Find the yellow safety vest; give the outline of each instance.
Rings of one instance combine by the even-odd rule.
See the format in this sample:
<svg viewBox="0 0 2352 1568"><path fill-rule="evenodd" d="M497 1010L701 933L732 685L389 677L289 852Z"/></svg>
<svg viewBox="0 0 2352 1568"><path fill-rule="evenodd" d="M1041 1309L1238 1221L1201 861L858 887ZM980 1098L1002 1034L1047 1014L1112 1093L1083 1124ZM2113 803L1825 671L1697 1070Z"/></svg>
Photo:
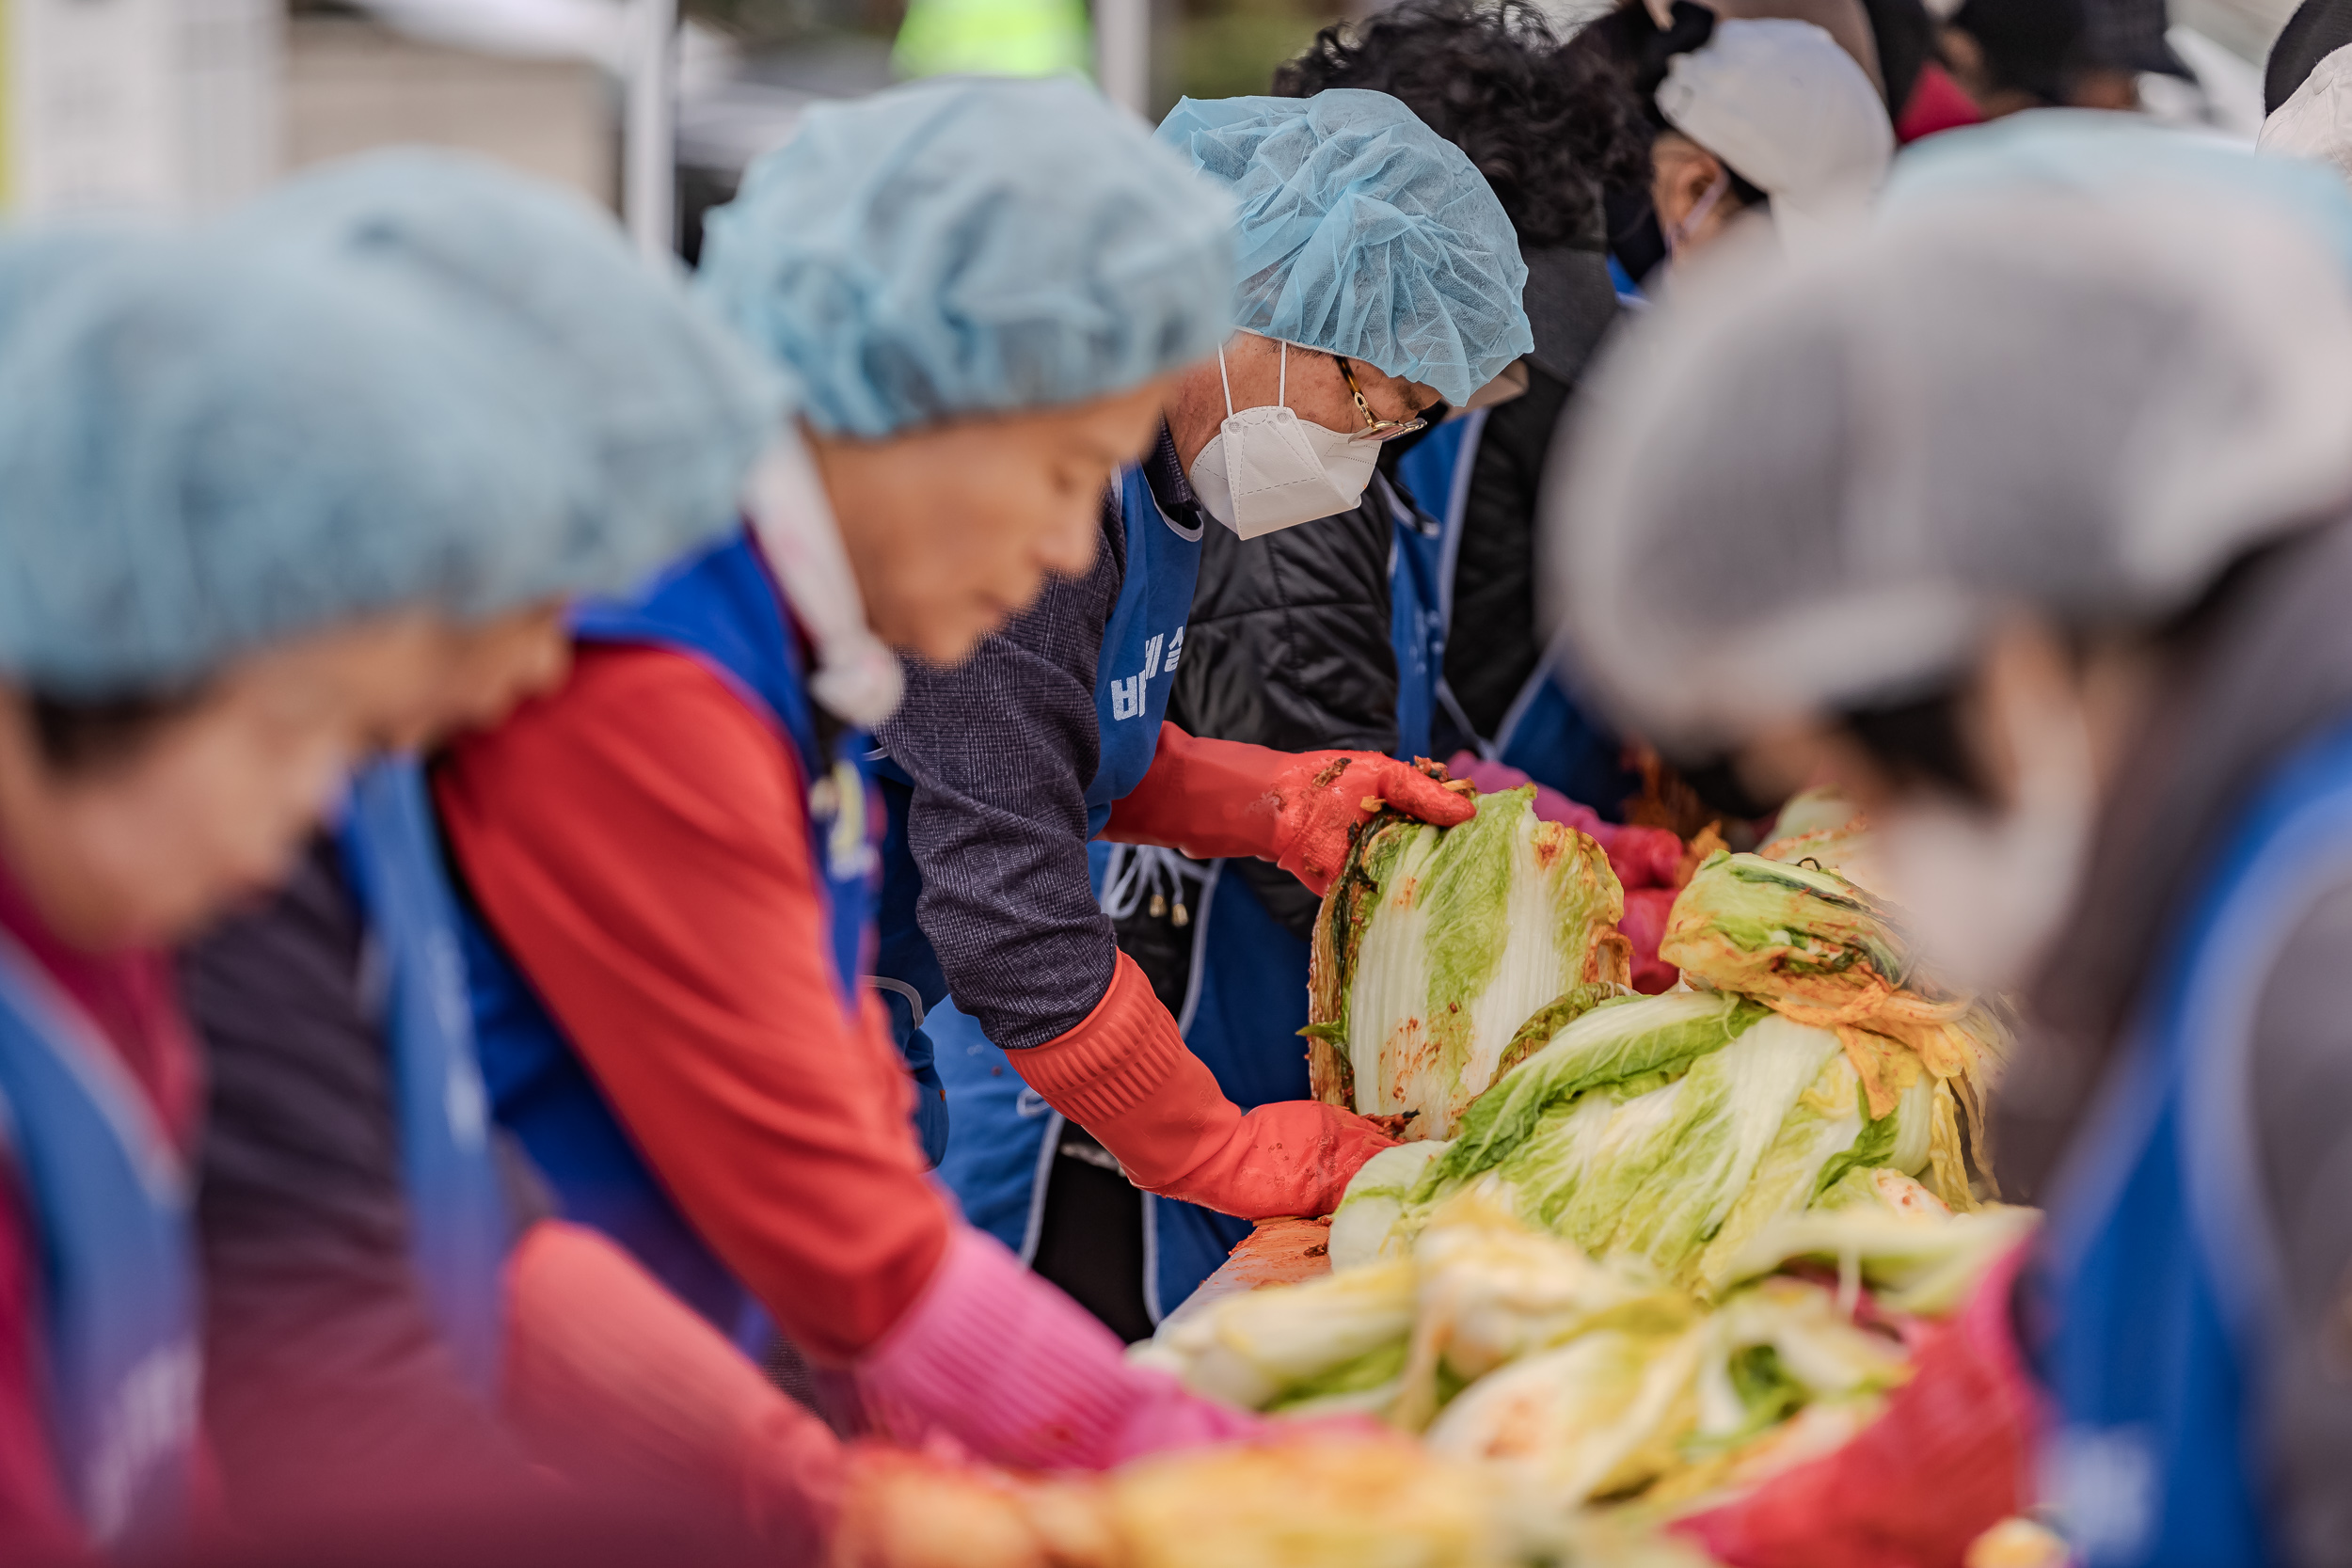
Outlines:
<svg viewBox="0 0 2352 1568"><path fill-rule="evenodd" d="M1089 17L1083 0L913 0L895 43L892 62L899 75L910 78L946 74L977 74L1033 77L1089 73L1093 63Z"/></svg>

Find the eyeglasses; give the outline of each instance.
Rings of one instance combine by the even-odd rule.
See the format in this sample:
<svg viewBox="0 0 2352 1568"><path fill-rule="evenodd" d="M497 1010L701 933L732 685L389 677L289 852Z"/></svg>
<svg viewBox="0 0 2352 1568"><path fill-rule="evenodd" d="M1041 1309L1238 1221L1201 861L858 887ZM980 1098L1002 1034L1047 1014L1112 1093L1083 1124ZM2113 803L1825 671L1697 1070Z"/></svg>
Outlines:
<svg viewBox="0 0 2352 1568"><path fill-rule="evenodd" d="M1419 417L1401 421L1381 420L1373 412L1345 357L1334 356L1334 359L1367 426L1351 438L1382 443L1422 431L1427 427L1427 420Z"/></svg>

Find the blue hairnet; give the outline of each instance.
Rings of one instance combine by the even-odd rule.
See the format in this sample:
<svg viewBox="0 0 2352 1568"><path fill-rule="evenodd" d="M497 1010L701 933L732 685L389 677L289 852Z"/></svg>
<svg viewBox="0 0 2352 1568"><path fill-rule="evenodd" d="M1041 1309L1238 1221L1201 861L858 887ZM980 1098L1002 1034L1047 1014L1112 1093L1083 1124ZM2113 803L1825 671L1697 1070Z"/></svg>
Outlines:
<svg viewBox="0 0 2352 1568"><path fill-rule="evenodd" d="M791 371L805 393L804 416L819 430L871 437L957 416L1065 404L1133 388L1213 352L1229 333L1234 289L1231 202L1090 89L1074 82L970 79L911 84L859 101L811 107L794 139L752 166L735 201L707 214L701 283L706 295L744 335Z"/></svg>
<svg viewBox="0 0 2352 1568"><path fill-rule="evenodd" d="M83 255L70 274L38 242L1 246L0 398L0 673L64 696L93 696L183 688L239 650L417 598L475 610L508 598L507 587L532 577L568 497L560 465L585 452L507 376L485 375L443 321L383 303L331 269L239 254L216 242L153 238Z"/></svg>
<svg viewBox="0 0 2352 1568"><path fill-rule="evenodd" d="M525 181L443 157L372 159L309 178L211 231L195 235L36 234L0 245L0 673L67 696L183 687L241 650L376 610L420 602L470 619L548 597L617 589L732 524L738 483L780 417L777 381L696 308L678 282L645 271L609 222Z"/></svg>
<svg viewBox="0 0 2352 1568"><path fill-rule="evenodd" d="M608 214L568 193L464 154L406 149L346 161L298 176L244 211L231 225L241 242L313 256L364 272L372 287L397 291L457 326L509 375L523 376L585 443L585 468L575 477L564 537L547 541L528 588L570 594L617 591L736 521L741 480L782 426L789 383L743 347L693 296L675 269L650 270Z"/></svg>
<svg viewBox="0 0 2352 1568"><path fill-rule="evenodd" d="M1186 154L1194 166L1232 189L1238 202L1242 306L1234 325L1251 332L1367 362L1391 375L1431 386L1457 407L1534 344L1520 298L1527 275L1511 223L1486 180L1461 150L1434 134L1393 96L1363 89L1331 89L1306 99L1257 97L1180 102L1159 128L1158 137Z"/></svg>
<svg viewBox="0 0 2352 1568"><path fill-rule="evenodd" d="M2208 133L2165 126L2137 116L2090 110L2034 110L1928 138L1900 154L1880 199L1880 212L1889 219L1957 198L2039 187L2095 199L2142 189L2149 181L2186 181L2252 197L2295 214L2352 270L2352 198L2340 176L2319 163L2258 153L2251 147Z"/></svg>

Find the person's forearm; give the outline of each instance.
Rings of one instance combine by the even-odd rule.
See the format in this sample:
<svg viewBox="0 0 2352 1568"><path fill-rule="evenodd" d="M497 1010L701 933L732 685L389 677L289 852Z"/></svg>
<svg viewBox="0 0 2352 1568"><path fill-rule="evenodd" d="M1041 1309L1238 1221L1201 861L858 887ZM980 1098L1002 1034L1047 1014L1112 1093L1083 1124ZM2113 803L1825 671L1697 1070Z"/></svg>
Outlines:
<svg viewBox="0 0 2352 1568"><path fill-rule="evenodd" d="M511 1257L507 1273L508 1344L505 1399L511 1416L538 1449L581 1481L706 1498L735 1511L790 1562L814 1554L830 1529L839 1499L843 1463L841 1446L822 1421L777 1390L738 1350L612 1244L593 1231L551 1220L534 1227Z"/></svg>
<svg viewBox="0 0 2352 1568"><path fill-rule="evenodd" d="M901 1323L855 1368L860 1391L887 1431L910 1447L941 1431L986 1460L1035 1469L1103 1468L1156 1451L1248 1435L1261 1429L1258 1418L1187 1393L1167 1373L1135 1367L1108 1329L989 1237L961 1226L954 1234L936 1276Z"/></svg>
<svg viewBox="0 0 2352 1568"><path fill-rule="evenodd" d="M1381 1125L1343 1108L1311 1101L1281 1101L1244 1111L1228 1098L1209 1069L1187 1047L1139 968L1122 953L1117 978L1100 1005L1075 1030L1045 1046L1010 1054L1015 1069L1049 1104L1093 1135L1116 1157L1131 1181L1144 1190L1250 1220L1333 1212L1354 1173L1374 1154L1395 1141Z"/></svg>

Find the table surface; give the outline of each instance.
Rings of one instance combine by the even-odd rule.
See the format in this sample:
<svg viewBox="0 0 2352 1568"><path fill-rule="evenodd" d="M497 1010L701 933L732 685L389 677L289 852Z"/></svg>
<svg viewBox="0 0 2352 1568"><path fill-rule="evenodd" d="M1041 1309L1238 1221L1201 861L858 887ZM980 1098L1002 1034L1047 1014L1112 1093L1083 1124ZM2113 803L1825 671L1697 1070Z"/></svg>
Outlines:
<svg viewBox="0 0 2352 1568"><path fill-rule="evenodd" d="M1170 1321L1182 1321L1226 1296L1272 1285L1297 1283L1329 1274L1328 1241L1330 1225L1328 1219L1282 1218L1261 1222L1200 1289L1170 1315Z"/></svg>

